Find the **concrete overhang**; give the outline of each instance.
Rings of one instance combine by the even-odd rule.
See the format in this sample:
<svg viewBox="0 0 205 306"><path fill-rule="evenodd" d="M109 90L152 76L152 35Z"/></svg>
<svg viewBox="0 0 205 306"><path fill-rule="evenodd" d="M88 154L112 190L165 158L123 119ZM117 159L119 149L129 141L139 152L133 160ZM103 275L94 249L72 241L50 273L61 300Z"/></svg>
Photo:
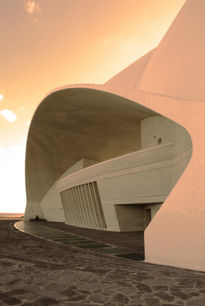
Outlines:
<svg viewBox="0 0 205 306"><path fill-rule="evenodd" d="M33 117L29 131L27 144L26 161L26 181L27 199L34 201L40 201L54 182L70 167L82 158L86 158L98 161L102 161L116 157L140 149L140 133L139 122L143 119L155 115L154 112L132 101L117 95L97 89L79 87L62 89L52 93L45 98L40 104Z"/></svg>
<svg viewBox="0 0 205 306"><path fill-rule="evenodd" d="M190 133L193 145L193 154L188 166L177 184L145 232L145 254L147 262L177 266L205 271L205 250L203 242L205 233L204 218L204 201L205 197L204 186L205 173L204 169L205 159L204 134L205 124L204 118L205 106L204 83L205 75L204 46L205 36L201 34L205 21L203 14L205 5L203 0L187 0L181 11L159 46L150 54L117 77L102 85L70 85L71 89L64 89L50 94L40 105L35 113L30 127L27 144L26 167L27 208L37 206L36 214L40 208L40 201L49 188L59 177L68 168L79 159L92 152L91 159L105 160L129 152L125 150L135 150L129 141L130 148L121 134L130 135L133 140L132 128L142 119L158 113L174 121L184 127ZM111 148L105 157L99 155L104 148L107 153L107 148ZM121 145L113 145L113 139L118 139ZM77 117L77 111L82 114ZM110 128L112 132L108 138Z"/></svg>

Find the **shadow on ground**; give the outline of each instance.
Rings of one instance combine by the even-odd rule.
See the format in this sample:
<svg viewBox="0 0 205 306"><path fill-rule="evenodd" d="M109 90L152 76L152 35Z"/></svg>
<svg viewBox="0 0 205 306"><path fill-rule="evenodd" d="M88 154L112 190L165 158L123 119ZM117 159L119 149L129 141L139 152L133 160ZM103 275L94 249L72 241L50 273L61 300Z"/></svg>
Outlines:
<svg viewBox="0 0 205 306"><path fill-rule="evenodd" d="M127 305L133 306L146 305L154 306L157 305L186 305L191 306L198 305L205 306L205 273L162 266L158 266L136 261L130 261L120 258L107 256L103 254L92 254L82 249L77 249L70 246L57 244L46 240L33 237L17 230L13 227L14 221L0 221L0 241L1 245L0 258L0 305L15 305L32 306L55 305L76 305L81 306L92 305L116 306Z"/></svg>

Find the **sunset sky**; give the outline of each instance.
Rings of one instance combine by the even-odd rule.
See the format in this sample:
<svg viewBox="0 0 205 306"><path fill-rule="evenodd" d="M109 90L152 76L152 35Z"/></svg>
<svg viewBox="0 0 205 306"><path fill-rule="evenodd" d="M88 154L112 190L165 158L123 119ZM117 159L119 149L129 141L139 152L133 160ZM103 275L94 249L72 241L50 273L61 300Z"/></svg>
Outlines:
<svg viewBox="0 0 205 306"><path fill-rule="evenodd" d="M26 139L29 126L33 113L42 99L50 91L60 86L75 83L103 83L121 70L153 48L156 47L186 0L37 0L0 0L0 34L1 42L0 55L0 178L1 191L0 196L0 212L23 212L26 204L24 176L24 164Z"/></svg>

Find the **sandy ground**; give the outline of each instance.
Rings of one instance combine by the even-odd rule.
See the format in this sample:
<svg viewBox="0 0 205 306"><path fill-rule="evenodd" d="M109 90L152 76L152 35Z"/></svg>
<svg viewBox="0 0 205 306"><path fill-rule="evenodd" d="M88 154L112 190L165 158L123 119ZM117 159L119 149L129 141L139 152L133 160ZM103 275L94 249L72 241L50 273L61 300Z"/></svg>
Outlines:
<svg viewBox="0 0 205 306"><path fill-rule="evenodd" d="M23 220L24 218L24 214L22 213L0 213L0 220Z"/></svg>
<svg viewBox="0 0 205 306"><path fill-rule="evenodd" d="M7 218L3 217L0 216L0 220L4 221L9 220L23 220L23 217L17 217L19 218L15 217L5 217Z"/></svg>
<svg viewBox="0 0 205 306"><path fill-rule="evenodd" d="M130 261L119 258L112 258L105 255L98 255L92 254L86 251L58 244L34 237L16 230L13 226L14 221L8 220L6 221L0 221L0 241L1 245L0 254L0 305L22 305L26 306L69 305L76 305L81 306L92 305L117 306L128 305L132 306L147 305L151 306L164 305L172 305L205 306L205 273L167 267L152 265L141 262Z"/></svg>

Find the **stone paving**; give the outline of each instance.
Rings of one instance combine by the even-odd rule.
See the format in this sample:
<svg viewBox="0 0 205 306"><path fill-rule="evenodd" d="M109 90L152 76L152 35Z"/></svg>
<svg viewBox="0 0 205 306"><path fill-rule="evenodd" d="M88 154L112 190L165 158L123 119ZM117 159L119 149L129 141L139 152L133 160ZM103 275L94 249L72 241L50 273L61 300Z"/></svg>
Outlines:
<svg viewBox="0 0 205 306"><path fill-rule="evenodd" d="M83 306L90 305L119 306L126 305L133 306L146 305L150 306L165 305L172 305L205 306L205 273L148 264L141 262L123 259L100 254L96 255L86 251L72 247L58 244L34 237L19 231L13 227L13 221L0 221L0 240L1 244L0 255L0 305L44 306L51 305L74 305Z"/></svg>

